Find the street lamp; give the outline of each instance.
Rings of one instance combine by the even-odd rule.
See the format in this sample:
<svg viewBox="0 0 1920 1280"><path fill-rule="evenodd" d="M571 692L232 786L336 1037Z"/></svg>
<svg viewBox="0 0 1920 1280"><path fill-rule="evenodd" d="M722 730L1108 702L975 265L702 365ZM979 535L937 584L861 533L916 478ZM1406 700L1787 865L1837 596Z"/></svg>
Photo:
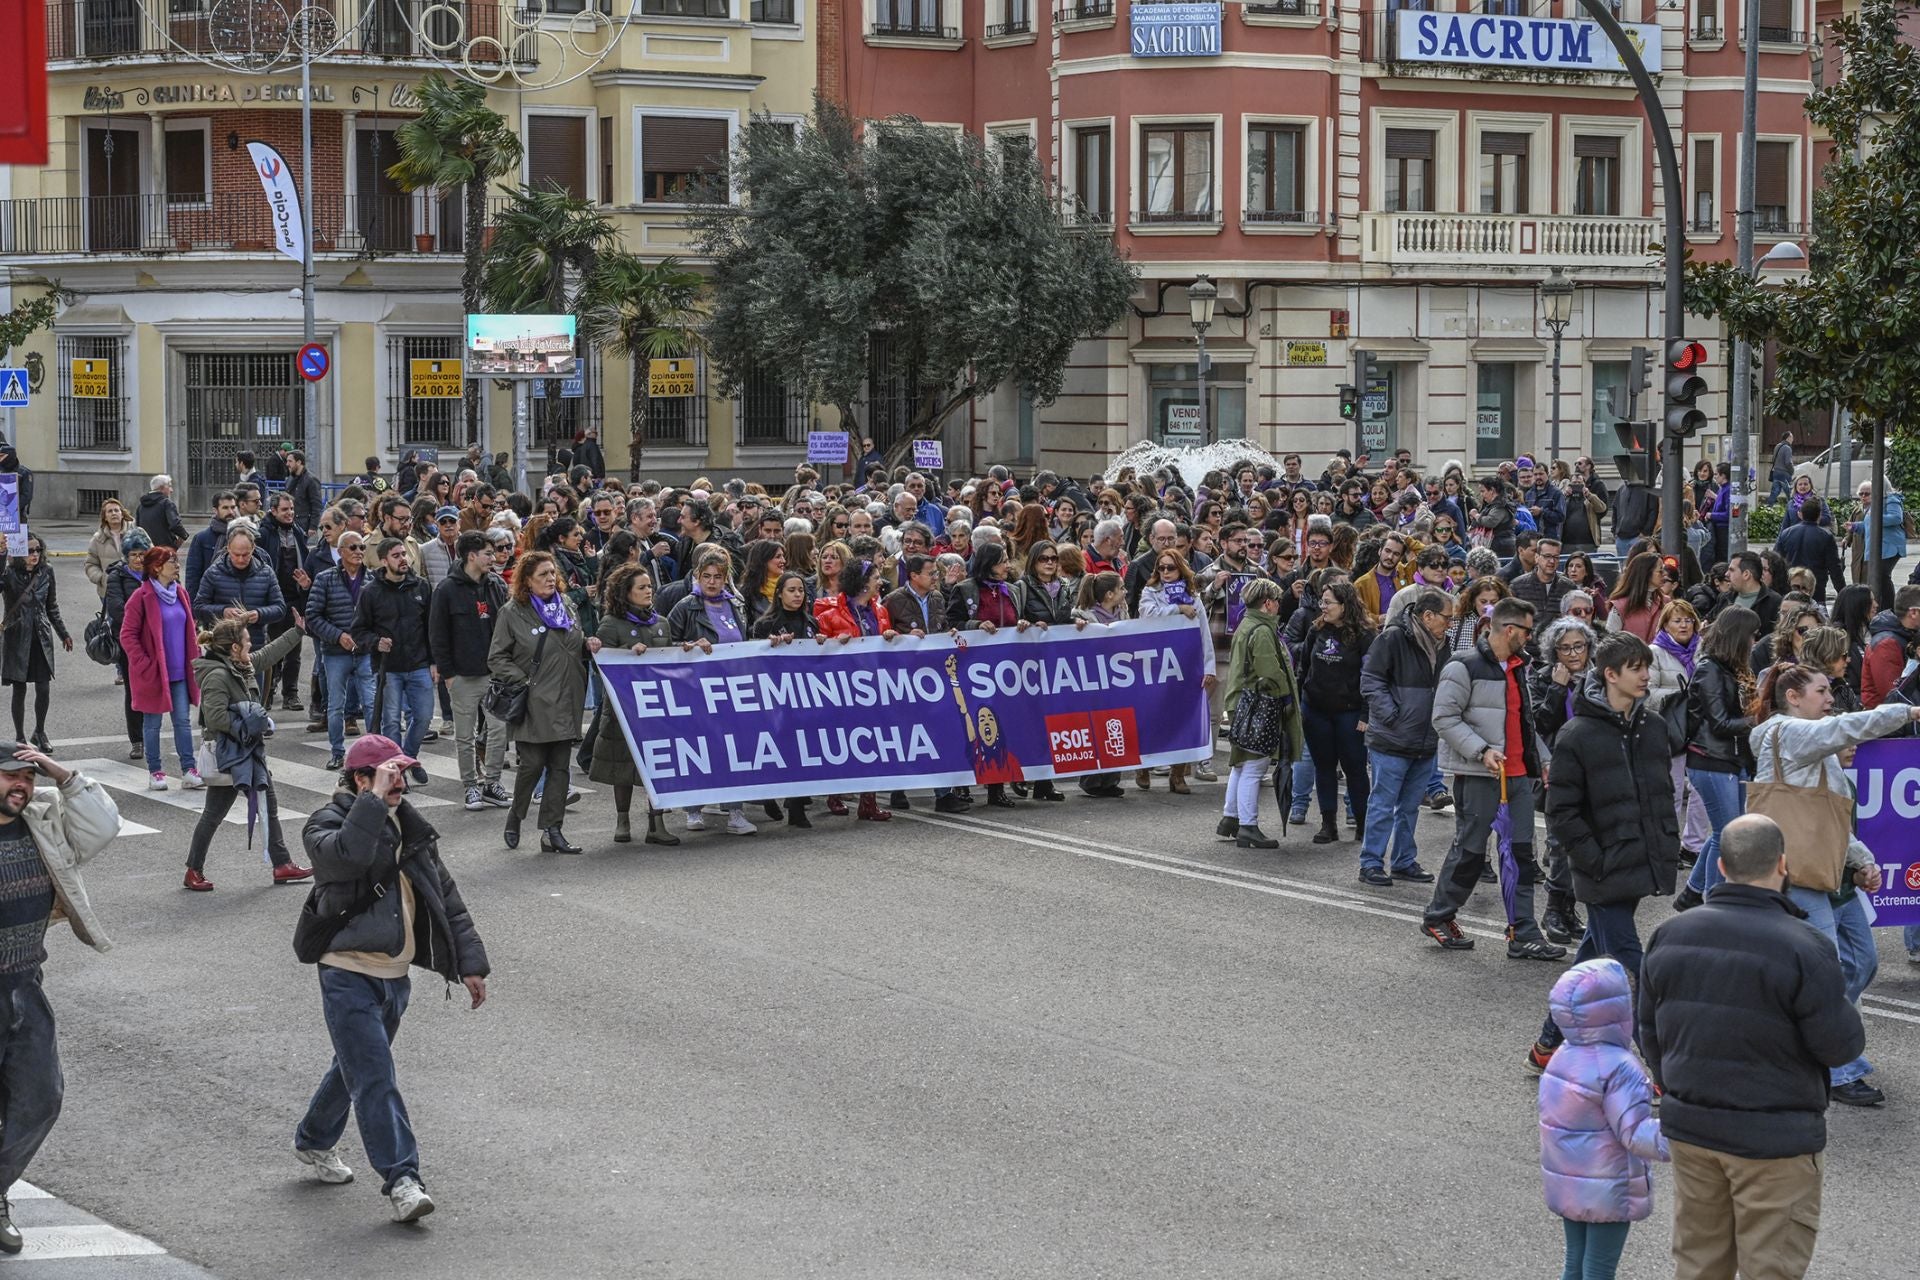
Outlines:
<svg viewBox="0 0 1920 1280"><path fill-rule="evenodd" d="M1806 265L1807 255L1797 244L1789 241L1778 243L1757 262L1756 267L1772 267L1787 269Z"/></svg>
<svg viewBox="0 0 1920 1280"><path fill-rule="evenodd" d="M1552 358L1551 459L1558 462L1560 450L1562 337L1571 317L1574 285L1560 266L1553 266L1540 288L1545 322L1552 332L1554 339Z"/></svg>
<svg viewBox="0 0 1920 1280"><path fill-rule="evenodd" d="M1188 292L1191 322L1196 335L1197 361L1197 380L1203 444L1212 444L1211 423L1207 394L1206 380L1208 365L1205 344L1205 335L1213 320L1218 294L1217 288L1207 275L1199 275L1188 285Z"/></svg>

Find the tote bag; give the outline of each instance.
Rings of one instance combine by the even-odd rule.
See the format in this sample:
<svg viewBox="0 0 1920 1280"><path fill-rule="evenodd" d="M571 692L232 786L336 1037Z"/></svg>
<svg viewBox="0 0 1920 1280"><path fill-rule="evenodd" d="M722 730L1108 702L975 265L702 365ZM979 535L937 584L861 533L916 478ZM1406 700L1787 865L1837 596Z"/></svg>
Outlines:
<svg viewBox="0 0 1920 1280"><path fill-rule="evenodd" d="M1825 786L1799 786L1783 781L1779 750L1782 728L1774 732L1771 781L1754 780L1747 789L1747 812L1767 815L1783 830L1789 878L1795 886L1828 893L1839 891L1846 881L1845 860L1853 829L1854 800Z"/></svg>

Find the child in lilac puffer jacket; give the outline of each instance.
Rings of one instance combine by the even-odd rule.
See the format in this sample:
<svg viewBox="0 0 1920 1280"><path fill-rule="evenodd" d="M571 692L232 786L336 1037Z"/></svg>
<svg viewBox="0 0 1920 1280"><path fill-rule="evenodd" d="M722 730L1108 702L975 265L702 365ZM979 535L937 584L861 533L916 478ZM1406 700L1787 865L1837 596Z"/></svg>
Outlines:
<svg viewBox="0 0 1920 1280"><path fill-rule="evenodd" d="M1625 969L1613 959L1586 960L1565 972L1552 988L1551 1014L1567 1038L1545 1069L1539 1093L1542 1168L1546 1204L1563 1219L1567 1254L1561 1280L1613 1280L1630 1224L1651 1215L1653 1190L1648 1161L1671 1159L1653 1109L1653 1088L1632 1047L1633 999Z"/></svg>

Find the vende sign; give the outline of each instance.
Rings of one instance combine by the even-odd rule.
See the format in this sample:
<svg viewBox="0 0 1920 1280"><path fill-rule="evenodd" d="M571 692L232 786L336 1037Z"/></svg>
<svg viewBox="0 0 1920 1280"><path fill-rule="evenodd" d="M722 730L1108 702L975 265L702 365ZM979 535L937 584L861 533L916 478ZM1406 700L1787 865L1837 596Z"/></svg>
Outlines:
<svg viewBox="0 0 1920 1280"><path fill-rule="evenodd" d="M1222 5L1217 0L1213 3L1134 3L1129 6L1132 56L1138 57L1220 56L1221 52Z"/></svg>
<svg viewBox="0 0 1920 1280"><path fill-rule="evenodd" d="M1566 70L1625 72L1625 65L1599 25L1589 21L1483 14L1400 11L1396 19L1396 55L1400 61L1519 66ZM1650 75L1662 73L1660 27L1647 24L1627 24L1625 30Z"/></svg>

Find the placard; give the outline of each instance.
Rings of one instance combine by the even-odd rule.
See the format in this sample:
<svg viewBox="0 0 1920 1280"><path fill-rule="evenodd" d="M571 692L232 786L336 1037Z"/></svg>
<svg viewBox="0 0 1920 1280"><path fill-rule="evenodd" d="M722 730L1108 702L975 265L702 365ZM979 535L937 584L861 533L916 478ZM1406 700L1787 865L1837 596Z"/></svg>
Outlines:
<svg viewBox="0 0 1920 1280"><path fill-rule="evenodd" d="M812 463L842 465L846 464L849 447L849 436L843 431L810 431L807 436L807 462Z"/></svg>
<svg viewBox="0 0 1920 1280"><path fill-rule="evenodd" d="M70 363L70 394L73 398L104 399L111 397L110 359L101 358L97 359L73 359Z"/></svg>
<svg viewBox="0 0 1920 1280"><path fill-rule="evenodd" d="M1326 366L1328 362L1327 343L1319 341L1287 341L1285 345L1285 360L1289 366Z"/></svg>
<svg viewBox="0 0 1920 1280"><path fill-rule="evenodd" d="M943 445L940 440L914 440L912 447L913 464L916 469L939 470L943 468Z"/></svg>
<svg viewBox="0 0 1920 1280"><path fill-rule="evenodd" d="M19 529L5 532L7 552L9 557L23 558L28 554L29 532L23 524Z"/></svg>
<svg viewBox="0 0 1920 1280"><path fill-rule="evenodd" d="M409 398L414 399L461 399L464 393L464 362L457 359L410 359L409 364Z"/></svg>
<svg viewBox="0 0 1920 1280"><path fill-rule="evenodd" d="M19 507L19 476L15 473L0 473L0 532L11 533L22 530Z"/></svg>
<svg viewBox="0 0 1920 1280"><path fill-rule="evenodd" d="M652 359L649 364L649 398L660 399L693 397L697 392L697 374L696 363L692 358Z"/></svg>
<svg viewBox="0 0 1920 1280"><path fill-rule="evenodd" d="M1482 440L1499 440L1502 435L1503 420L1501 412L1498 408L1481 408L1476 411L1476 438Z"/></svg>

